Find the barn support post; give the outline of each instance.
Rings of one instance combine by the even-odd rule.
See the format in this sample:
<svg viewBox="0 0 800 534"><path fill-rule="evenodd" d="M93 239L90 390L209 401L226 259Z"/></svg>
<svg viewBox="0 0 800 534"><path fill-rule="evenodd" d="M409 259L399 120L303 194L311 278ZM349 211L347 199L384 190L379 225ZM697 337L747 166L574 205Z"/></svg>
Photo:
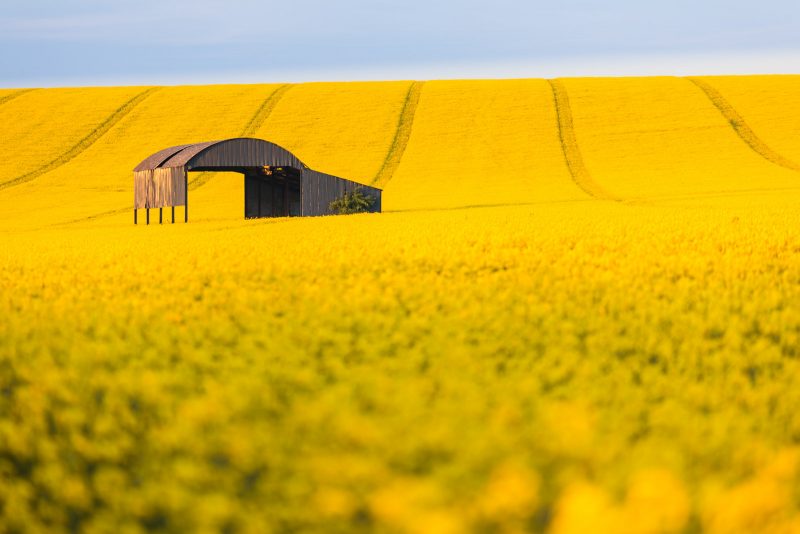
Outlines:
<svg viewBox="0 0 800 534"><path fill-rule="evenodd" d="M255 194L257 198L257 204L256 217L261 217L263 212L262 203L262 191L264 187L266 187L265 183L261 180L251 180L251 190L255 191Z"/></svg>
<svg viewBox="0 0 800 534"><path fill-rule="evenodd" d="M150 222L150 218L149 213L150 209L148 208L146 208L146 223L148 226Z"/></svg>
<svg viewBox="0 0 800 534"><path fill-rule="evenodd" d="M288 177L284 181L284 185L283 190L284 194L283 205L283 215L288 217L290 213L289 208L289 196Z"/></svg>
<svg viewBox="0 0 800 534"><path fill-rule="evenodd" d="M184 170L184 195L185 217L185 223L189 222L188 221L188 172Z"/></svg>
<svg viewBox="0 0 800 534"><path fill-rule="evenodd" d="M137 210L138 209L134 208L134 223L135 225L138 224L137 217Z"/></svg>
<svg viewBox="0 0 800 534"><path fill-rule="evenodd" d="M175 222L175 208L174 204L171 208L171 223L174 224Z"/></svg>
<svg viewBox="0 0 800 534"><path fill-rule="evenodd" d="M270 216L275 217L277 213L276 190L277 181L273 176L271 183L271 211Z"/></svg>
<svg viewBox="0 0 800 534"><path fill-rule="evenodd" d="M160 207L159 210L159 224L162 224L163 222L163 207Z"/></svg>

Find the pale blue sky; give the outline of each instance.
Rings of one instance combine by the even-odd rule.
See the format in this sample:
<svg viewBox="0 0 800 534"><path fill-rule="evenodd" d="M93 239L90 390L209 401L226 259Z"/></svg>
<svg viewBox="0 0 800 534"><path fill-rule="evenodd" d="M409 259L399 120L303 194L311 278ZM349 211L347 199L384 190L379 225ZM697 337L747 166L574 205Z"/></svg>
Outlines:
<svg viewBox="0 0 800 534"><path fill-rule="evenodd" d="M718 73L800 73L800 0L564 0L534 1L514 0L287 0L283 2L250 0L1 0L0 19L0 87L88 85L204 83L369 79L446 78Z"/></svg>

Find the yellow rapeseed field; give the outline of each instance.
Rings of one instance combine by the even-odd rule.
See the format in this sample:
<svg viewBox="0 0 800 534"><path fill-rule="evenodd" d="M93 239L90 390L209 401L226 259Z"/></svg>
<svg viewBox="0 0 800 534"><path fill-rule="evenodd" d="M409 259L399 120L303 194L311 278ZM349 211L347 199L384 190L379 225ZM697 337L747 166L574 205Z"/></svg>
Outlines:
<svg viewBox="0 0 800 534"><path fill-rule="evenodd" d="M143 88L122 87L118 88L92 88L40 89L26 92L0 104L0 137L4 140L0 146L0 186L49 165L63 155L98 128L118 109L142 92Z"/></svg>
<svg viewBox="0 0 800 534"><path fill-rule="evenodd" d="M386 208L397 210L462 207L471 205L534 203L582 199L588 198L570 179L555 126L557 122L552 92L546 80L510 80L506 81L428 81L423 86L411 135L403 158L392 179L386 187Z"/></svg>
<svg viewBox="0 0 800 534"><path fill-rule="evenodd" d="M755 190L781 190L800 186L797 172L774 165L746 145L720 112L697 86L686 78L651 78L623 79L581 79L565 80L564 84L569 94L578 144L589 172L595 180L617 197L629 200L645 200L683 196L697 197Z"/></svg>
<svg viewBox="0 0 800 534"><path fill-rule="evenodd" d="M111 211L124 209L127 216L131 202L131 171L144 157L164 147L192 142L198 139L211 140L238 136L259 107L279 86L265 85L241 85L237 86L173 87L155 88L101 137L78 153L75 157L33 180L2 190L5 204L0 220L15 225L36 225L69 222ZM82 102L92 106L96 100L92 92L87 92ZM49 137L37 139L40 144L49 145ZM55 155L61 151L61 147L49 150ZM73 102L71 106L80 107L81 102ZM140 88L134 92L140 93L148 88Z"/></svg>
<svg viewBox="0 0 800 534"><path fill-rule="evenodd" d="M796 96L800 90L800 78L793 76L714 76L701 79L712 85L730 105L740 113L746 122L768 146L790 160L800 164L800 103Z"/></svg>
<svg viewBox="0 0 800 534"><path fill-rule="evenodd" d="M800 532L800 173L785 165L800 158L791 133L800 120L794 77L676 78L465 81L69 89L0 90L1 183L0 216L0 532L114 532L661 533ZM280 142L314 168L368 182L383 177L385 213L333 217L242 220L243 179L237 174L191 174L189 225L132 225L132 166L165 146L245 134Z"/></svg>
<svg viewBox="0 0 800 534"><path fill-rule="evenodd" d="M394 135L398 117L411 82L388 82L384 83L325 83L303 84L291 87L265 123L256 133L258 137L268 139L299 155L306 164L313 168L368 184L374 179L385 157Z"/></svg>

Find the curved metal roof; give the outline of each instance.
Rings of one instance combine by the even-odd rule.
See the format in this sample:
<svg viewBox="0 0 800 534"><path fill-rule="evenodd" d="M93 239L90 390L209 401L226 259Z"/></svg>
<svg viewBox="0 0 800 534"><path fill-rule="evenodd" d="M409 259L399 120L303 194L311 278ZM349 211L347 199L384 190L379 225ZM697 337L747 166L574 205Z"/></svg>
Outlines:
<svg viewBox="0 0 800 534"><path fill-rule="evenodd" d="M187 147L191 146L193 145L177 145L179 146L170 147L163 149L153 154L144 160L134 168L134 172L148 170L152 170L160 166L164 162L176 153Z"/></svg>
<svg viewBox="0 0 800 534"><path fill-rule="evenodd" d="M157 168L178 167L185 167L187 171L199 168L228 167L283 166L307 169L308 167L289 151L271 142L254 138L234 138L230 139L170 147L156 152L141 162L133 171L153 170Z"/></svg>

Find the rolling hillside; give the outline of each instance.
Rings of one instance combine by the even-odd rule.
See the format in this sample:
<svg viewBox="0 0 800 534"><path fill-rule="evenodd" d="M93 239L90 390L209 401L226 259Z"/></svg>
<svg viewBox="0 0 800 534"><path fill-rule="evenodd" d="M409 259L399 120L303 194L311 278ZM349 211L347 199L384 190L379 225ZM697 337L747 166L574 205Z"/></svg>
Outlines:
<svg viewBox="0 0 800 534"><path fill-rule="evenodd" d="M0 96L0 219L5 227L36 227L90 219L123 222L131 200L131 167L158 148L177 144L236 136L258 136L292 149L313 168L385 187L385 211L588 200L651 201L797 189L800 165L800 108L790 98L800 81L794 76L757 77L574 79L557 80L457 81L172 87L5 90ZM237 177L207 174L192 177L194 218L239 217L242 185Z"/></svg>
<svg viewBox="0 0 800 534"><path fill-rule="evenodd" d="M792 188L798 186L798 171L784 168L769 161L743 141L732 126L706 95L692 81L676 78L644 78L628 80L600 79L566 80L564 85L570 97L578 148L592 177L617 198L635 200L679 196L683 197L746 191ZM773 128L766 125L759 125L765 130Z"/></svg>
<svg viewBox="0 0 800 534"><path fill-rule="evenodd" d="M800 532L800 232L800 76L340 83L0 90L0 530L14 532L241 532L646 534L663 533ZM166 146L235 136L257 136L285 146L314 168L384 187L384 214L243 220L243 179L235 173L190 174L190 224L132 225L132 168L145 157Z"/></svg>

